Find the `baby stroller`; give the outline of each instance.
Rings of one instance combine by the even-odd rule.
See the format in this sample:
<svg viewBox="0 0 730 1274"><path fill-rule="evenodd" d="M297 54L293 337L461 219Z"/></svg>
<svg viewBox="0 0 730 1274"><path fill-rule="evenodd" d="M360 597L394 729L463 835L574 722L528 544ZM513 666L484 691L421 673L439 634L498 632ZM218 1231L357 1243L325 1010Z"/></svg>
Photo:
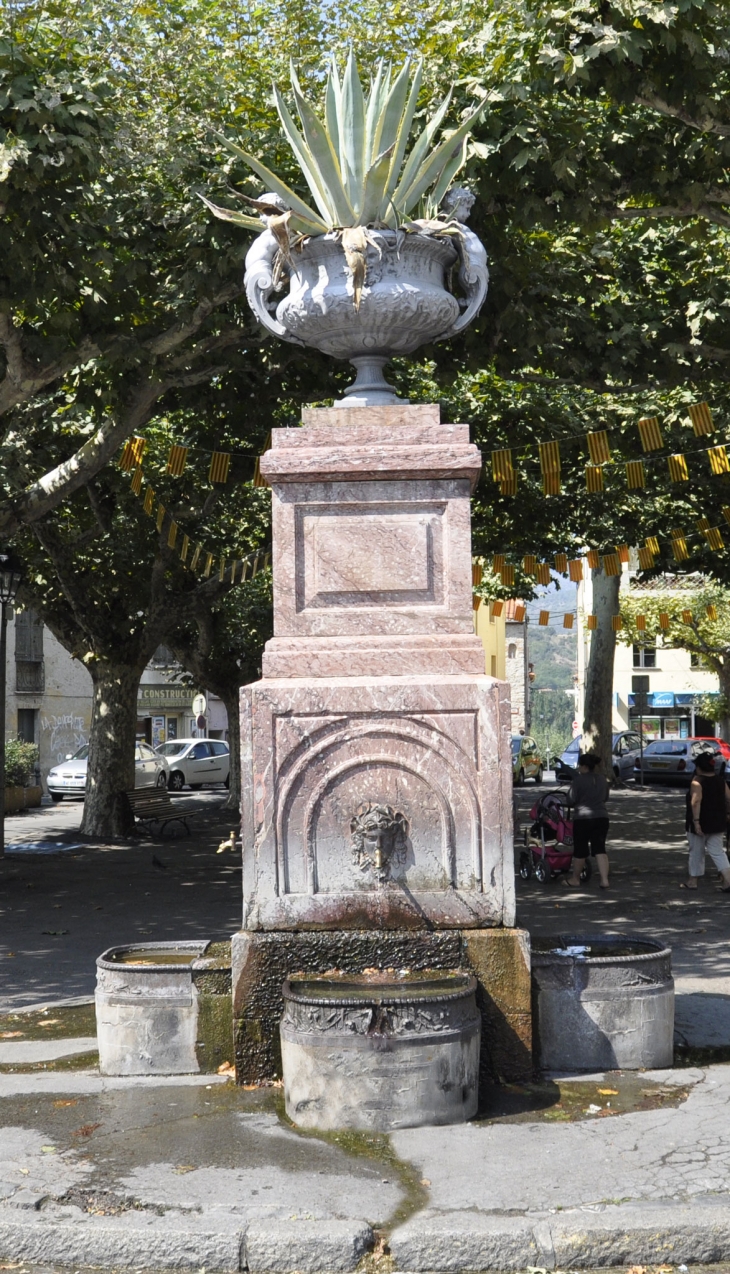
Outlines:
<svg viewBox="0 0 730 1274"><path fill-rule="evenodd" d="M539 798L529 813L534 822L525 832L525 849L520 852L519 873L522 879L530 879L533 874L542 883L549 881L553 875L569 871L572 863L573 845L573 824L569 816L568 792L558 789L546 793ZM586 858L581 880L586 883L590 878L592 871L590 860Z"/></svg>

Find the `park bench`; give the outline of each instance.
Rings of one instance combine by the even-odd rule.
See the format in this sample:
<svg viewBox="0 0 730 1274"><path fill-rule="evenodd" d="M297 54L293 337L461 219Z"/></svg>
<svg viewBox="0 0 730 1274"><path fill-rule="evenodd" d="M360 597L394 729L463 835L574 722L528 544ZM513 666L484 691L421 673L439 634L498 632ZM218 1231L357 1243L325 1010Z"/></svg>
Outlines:
<svg viewBox="0 0 730 1274"><path fill-rule="evenodd" d="M124 793L136 822L141 825L152 835L152 824L159 824L159 834L163 836L165 827L170 823L179 822L184 826L188 836L190 832L187 820L199 812L180 808L172 801L166 788L143 788L130 790Z"/></svg>

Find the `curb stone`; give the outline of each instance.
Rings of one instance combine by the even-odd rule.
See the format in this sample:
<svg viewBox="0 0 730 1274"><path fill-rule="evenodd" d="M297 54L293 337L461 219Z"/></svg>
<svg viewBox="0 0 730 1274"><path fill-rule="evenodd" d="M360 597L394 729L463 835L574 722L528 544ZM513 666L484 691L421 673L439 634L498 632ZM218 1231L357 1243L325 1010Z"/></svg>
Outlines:
<svg viewBox="0 0 730 1274"><path fill-rule="evenodd" d="M151 1227L115 1228L73 1223L18 1223L2 1221L0 1225L0 1252L9 1259L74 1266L120 1267L172 1269L194 1270L238 1271L241 1267L243 1231L215 1232L196 1232L178 1228L166 1230Z"/></svg>
<svg viewBox="0 0 730 1274"><path fill-rule="evenodd" d="M538 1265L548 1268L599 1268L635 1264L715 1264L730 1259L730 1205L725 1200L668 1205L629 1204L603 1207L599 1213L577 1208L548 1216L522 1217L473 1212L423 1213L393 1232L389 1243L397 1270L417 1274L459 1274L463 1271L516 1270Z"/></svg>
<svg viewBox="0 0 730 1274"><path fill-rule="evenodd" d="M254 1274L288 1274L293 1271L309 1274L325 1271L340 1274L354 1270L363 1256L373 1248L374 1236L371 1227L365 1222L325 1219L321 1220L305 1220L253 1222L247 1227L244 1244L245 1267Z"/></svg>
<svg viewBox="0 0 730 1274"><path fill-rule="evenodd" d="M0 1221L0 1254L8 1259L76 1266L152 1268L166 1270L254 1271L258 1274L349 1274L374 1244L374 1235L369 1223L334 1220L274 1220L219 1232L183 1228L178 1220L162 1228L158 1217L112 1227L92 1222L80 1215L50 1223L44 1220Z"/></svg>

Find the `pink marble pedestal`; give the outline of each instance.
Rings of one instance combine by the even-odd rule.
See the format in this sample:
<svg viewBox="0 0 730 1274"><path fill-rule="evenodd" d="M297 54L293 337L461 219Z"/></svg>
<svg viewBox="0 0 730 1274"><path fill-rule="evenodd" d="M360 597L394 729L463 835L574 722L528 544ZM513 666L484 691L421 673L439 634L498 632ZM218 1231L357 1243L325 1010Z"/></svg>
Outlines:
<svg viewBox="0 0 730 1274"><path fill-rule="evenodd" d="M376 930L388 938L389 961L402 934L402 962L429 960L425 946L413 947L416 936L485 930L514 925L514 887L509 689L484 673L484 650L473 630L469 499L482 465L465 425L441 425L437 406L304 410L302 428L275 430L260 469L273 489L274 634L263 656L263 680L242 689L243 928L233 941L234 1001L239 1021L238 1072L246 1079L246 1011L262 961L256 942L284 940L293 969L342 958L345 933L352 933L352 949L373 950L363 935ZM298 955L290 940L309 931L323 941ZM381 819L382 834L371 831L374 814Z"/></svg>

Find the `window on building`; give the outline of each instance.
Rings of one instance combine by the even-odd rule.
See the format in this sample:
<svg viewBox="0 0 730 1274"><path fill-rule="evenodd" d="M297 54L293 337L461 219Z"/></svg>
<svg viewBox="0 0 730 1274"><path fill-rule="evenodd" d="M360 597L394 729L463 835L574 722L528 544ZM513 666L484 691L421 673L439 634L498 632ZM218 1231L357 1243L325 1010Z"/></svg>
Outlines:
<svg viewBox="0 0 730 1274"><path fill-rule="evenodd" d="M37 714L36 710L20 708L17 712L17 735L20 740L29 743L36 743L36 722Z"/></svg>
<svg viewBox="0 0 730 1274"><path fill-rule="evenodd" d="M510 643L507 650L508 658L512 659L516 658L517 648L515 643Z"/></svg>
<svg viewBox="0 0 730 1274"><path fill-rule="evenodd" d="M43 643L43 623L41 617L30 608L16 613L15 620L15 640L16 692L23 693L42 693L44 686Z"/></svg>
<svg viewBox="0 0 730 1274"><path fill-rule="evenodd" d="M714 671L711 666L707 662L703 656L696 652L690 652L690 664L692 668Z"/></svg>
<svg viewBox="0 0 730 1274"><path fill-rule="evenodd" d="M657 666L656 655L656 646L653 644L640 646L635 644L633 647L633 666L636 668L654 668Z"/></svg>

